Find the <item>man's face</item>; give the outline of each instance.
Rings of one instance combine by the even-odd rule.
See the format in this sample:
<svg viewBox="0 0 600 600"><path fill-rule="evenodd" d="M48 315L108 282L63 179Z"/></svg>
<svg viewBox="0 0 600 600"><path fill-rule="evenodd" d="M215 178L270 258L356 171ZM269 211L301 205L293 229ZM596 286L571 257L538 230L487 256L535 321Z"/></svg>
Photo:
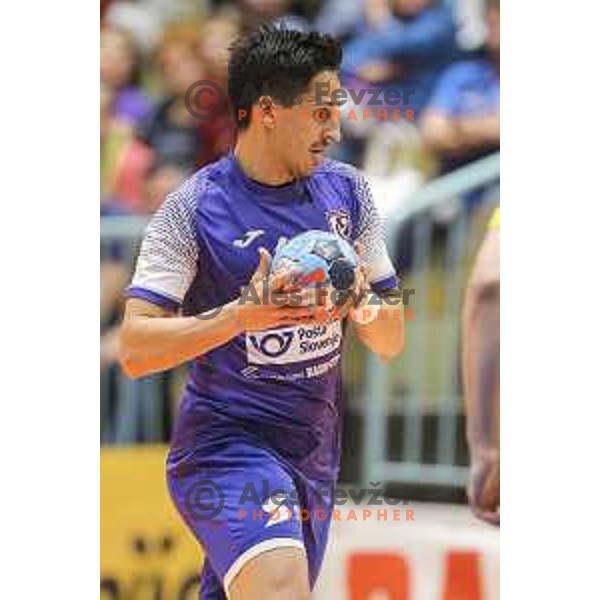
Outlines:
<svg viewBox="0 0 600 600"><path fill-rule="evenodd" d="M340 119L339 110L334 104L330 94L341 87L337 73L330 71L323 71L315 76L297 102L290 108L277 106L271 138L273 142L274 155L281 158L287 170L295 177L305 177L322 162L326 148L340 140Z"/></svg>

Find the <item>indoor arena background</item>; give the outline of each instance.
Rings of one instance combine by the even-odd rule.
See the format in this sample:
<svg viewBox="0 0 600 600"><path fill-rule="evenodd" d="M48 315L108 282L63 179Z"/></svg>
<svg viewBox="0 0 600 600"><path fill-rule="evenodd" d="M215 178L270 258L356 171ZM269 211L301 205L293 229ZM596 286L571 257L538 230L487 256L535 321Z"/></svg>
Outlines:
<svg viewBox="0 0 600 600"><path fill-rule="evenodd" d="M333 156L354 164L368 175L377 205L386 219L387 244L411 298L406 308L406 350L400 358L386 365L347 339L344 368L345 406L341 486L350 496L333 527L326 560L315 596L316 600L483 600L499 598L499 531L473 519L464 500L468 466L460 376L460 311L466 278L490 213L499 201L499 137L456 161L445 153L428 132L428 116L441 106L458 106L457 113L498 109L484 71L465 91L451 86L453 71L463 62L486 62L489 37L483 0L420 1L420 11L437 11L437 25L405 33L415 44L379 59L399 67L379 85L410 85L419 92L414 120L342 120L344 139ZM186 368L133 381L122 374L117 362L117 331L126 287L147 219L185 175L229 151L234 132L227 117L198 122L187 109L184 92L197 80L225 81L227 46L238 32L265 21L335 33L354 56L357 72L372 65L360 63L359 49L368 46L370 30L394 16L394 7L409 0L241 0L234 2L182 0L101 1L101 433L101 599L172 600L196 598L201 555L169 503L164 474L165 453ZM449 22L453 44L442 44L436 36ZM368 505L379 489L389 498L380 505Z"/></svg>

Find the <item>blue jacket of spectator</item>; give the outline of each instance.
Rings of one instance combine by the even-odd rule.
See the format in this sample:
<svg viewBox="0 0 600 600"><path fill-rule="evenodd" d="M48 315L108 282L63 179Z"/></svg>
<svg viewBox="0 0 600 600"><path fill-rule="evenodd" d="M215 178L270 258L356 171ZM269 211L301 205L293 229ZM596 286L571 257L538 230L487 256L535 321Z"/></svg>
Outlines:
<svg viewBox="0 0 600 600"><path fill-rule="evenodd" d="M451 66L444 72L435 89L427 108L454 117L474 117L499 112L500 92L500 78L499 73L491 61L485 58L475 60L463 61Z"/></svg>
<svg viewBox="0 0 600 600"><path fill-rule="evenodd" d="M442 75L427 106L427 110L434 111L455 118L479 117L499 112L500 98L500 76L497 68L487 56L484 55L480 58L459 62L449 67ZM472 161L498 151L498 146L474 150L471 155L455 159L447 159L442 162L441 168L442 172L448 172Z"/></svg>
<svg viewBox="0 0 600 600"><path fill-rule="evenodd" d="M344 49L344 55L341 72L346 84L349 79L357 77L357 73L361 67L373 62L382 61L390 61L400 63L402 67L402 76L399 81L387 83L377 87L400 89L414 89L409 107L418 112L426 103L443 68L458 56L458 48L456 42L456 28L450 9L441 5L434 5L411 19L391 17L375 28L364 28Z"/></svg>

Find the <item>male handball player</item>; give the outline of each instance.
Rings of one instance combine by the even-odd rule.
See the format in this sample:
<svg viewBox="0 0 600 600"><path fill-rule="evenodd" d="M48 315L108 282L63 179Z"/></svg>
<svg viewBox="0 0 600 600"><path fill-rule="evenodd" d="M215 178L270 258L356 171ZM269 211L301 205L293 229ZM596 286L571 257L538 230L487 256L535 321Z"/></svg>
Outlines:
<svg viewBox="0 0 600 600"><path fill-rule="evenodd" d="M270 297L267 302L239 304L240 289L250 281L261 291L264 279L271 292L291 285L292 272L269 275L271 256L279 240L313 229L332 231L361 246L365 285L383 301L380 309L390 317L354 323L356 335L372 352L389 359L402 352L403 320L391 316L402 308L397 295L398 281L385 247L382 228L366 180L352 167L323 157L326 148L340 138L340 125L330 93L339 88L340 45L327 35L264 27L240 38L232 48L229 65L229 97L239 119L237 140L233 153L197 171L167 198L148 226L128 296L121 336L121 365L133 377L171 368L191 360L191 372L183 395L167 462L167 478L173 501L205 552L200 595L201 600L307 600L319 572L327 540L340 453L340 356L345 325L340 320L306 321L315 312L308 306L276 305ZM267 497L240 506L240 499L250 482L260 494L266 480L270 490L285 490L283 507L295 497L311 518L304 520L290 507L291 518L274 521L240 517L240 507L250 515L269 501ZM204 485L218 495L222 506L210 519L202 518L189 499ZM325 509L325 518L313 518L317 508Z"/></svg>

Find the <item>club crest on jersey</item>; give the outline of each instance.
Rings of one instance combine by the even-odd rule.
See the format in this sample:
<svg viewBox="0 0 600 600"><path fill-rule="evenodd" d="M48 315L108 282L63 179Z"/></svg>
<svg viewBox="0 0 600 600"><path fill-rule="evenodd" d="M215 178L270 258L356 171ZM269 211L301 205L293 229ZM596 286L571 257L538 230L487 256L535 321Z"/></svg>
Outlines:
<svg viewBox="0 0 600 600"><path fill-rule="evenodd" d="M348 210L342 209L334 209L336 210L327 211L326 215L331 231L350 242L351 240L351 231L352 227L350 213Z"/></svg>

